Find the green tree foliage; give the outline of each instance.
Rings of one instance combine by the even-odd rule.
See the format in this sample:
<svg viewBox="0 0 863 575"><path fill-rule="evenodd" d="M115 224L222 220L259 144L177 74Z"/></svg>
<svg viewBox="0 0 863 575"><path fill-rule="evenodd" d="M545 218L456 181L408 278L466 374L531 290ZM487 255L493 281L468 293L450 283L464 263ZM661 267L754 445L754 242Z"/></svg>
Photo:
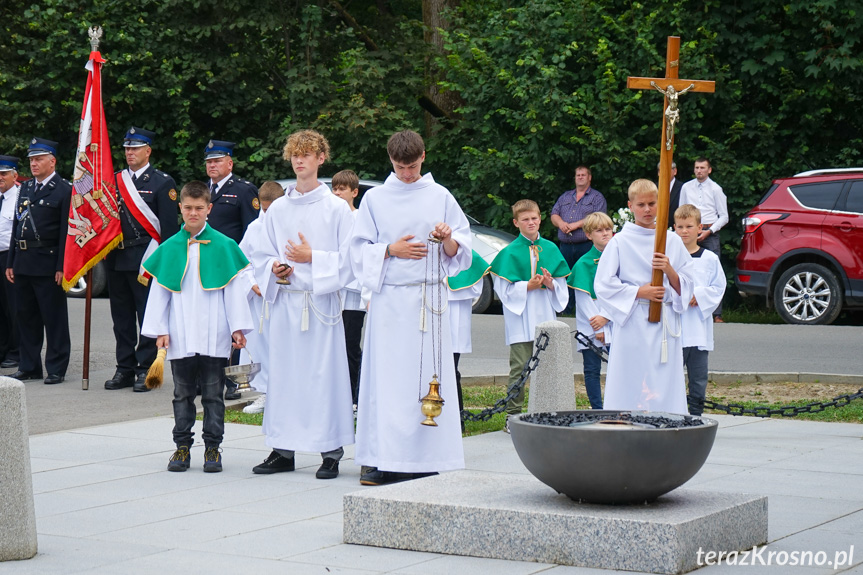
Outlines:
<svg viewBox="0 0 863 575"><path fill-rule="evenodd" d="M772 178L814 167L860 165L863 134L861 123L861 18L857 5L833 0L725 2L717 0L594 0L464 0L446 17L445 54L438 55L439 89L457 92L462 104L451 118L428 124L418 100L427 92L427 61L435 53L423 42L422 1L240 0L229 3L206 0L6 0L0 7L0 153L24 154L29 137L37 135L61 141L61 173L70 174L84 87L88 45L85 28L95 23L104 27L104 93L117 166L123 165L119 143L126 128L133 124L159 132L153 162L183 181L203 177L202 149L210 138L238 141L236 172L255 181L290 176L290 166L280 158L284 137L293 130L311 126L330 138L334 154L324 173L352 167L364 177L382 178L389 172L384 143L391 132L404 128L427 129L428 165L438 180L452 189L470 214L504 228L510 226L509 204L528 196L548 211L561 191L572 187L573 168L582 162L594 168L594 186L605 193L612 210L624 205L626 187L635 177L656 177L662 110L660 94L626 90L626 76L664 76L666 36L681 35L681 77L716 80L717 93L684 95L675 147L681 179L690 178L693 159L703 154L714 162L714 177L729 194L732 228L739 230L739 217L755 203ZM731 233L723 235L729 255L737 248Z"/></svg>
<svg viewBox="0 0 863 575"><path fill-rule="evenodd" d="M861 21L859 9L828 0L779 3L765 0L742 3L711 1L648 2L537 0L463 2L448 32L448 88L459 92L465 102L461 120L446 137L460 146L447 146L448 164L456 166L462 202L479 215L502 226L510 219L505 207L521 197L532 197L549 210L561 190L572 188L573 167L581 162L594 167L594 186L605 193L611 209L624 206L627 183L638 177L655 178L661 140L662 95L626 90L626 76L664 76L666 36L682 36L680 77L716 80L716 94L689 94L680 99L682 116L675 142L680 178L689 180L694 159L704 154L714 162L714 177L728 193L732 230L739 230L739 217L755 203L772 178L815 167L860 165L863 133L859 112L863 81L858 73L861 66ZM734 253L738 240L725 233L727 252Z"/></svg>
<svg viewBox="0 0 863 575"><path fill-rule="evenodd" d="M116 167L124 164L119 142L130 124L157 131L153 162L182 181L203 177L203 148L211 138L237 141L235 172L255 181L290 176L290 165L281 159L281 149L288 133L303 126L320 129L331 139L334 155L330 170L353 167L364 176L377 175L386 167L385 142L391 132L422 121L415 97L422 92L422 56L413 57L411 51L424 51L418 4L411 18L399 13L378 14L371 2L357 15L377 23L381 34L377 50L368 51L326 2L281 1L149 0L118 2L110 0L44 0L39 3L4 2L0 70L0 150L22 155L32 134L61 141L60 173L70 174L86 78L84 67L89 54L86 27L99 24L105 31L100 51L108 61L103 70L103 90Z"/></svg>

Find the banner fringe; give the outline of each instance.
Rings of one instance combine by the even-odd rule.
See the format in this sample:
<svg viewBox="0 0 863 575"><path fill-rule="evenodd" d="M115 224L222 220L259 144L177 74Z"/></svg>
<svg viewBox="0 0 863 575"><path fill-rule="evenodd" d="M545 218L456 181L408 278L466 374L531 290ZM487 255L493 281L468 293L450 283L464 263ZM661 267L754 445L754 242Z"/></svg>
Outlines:
<svg viewBox="0 0 863 575"><path fill-rule="evenodd" d="M98 263L103 260L108 253L118 245L123 239L122 233L120 233L107 245L87 262L85 264L68 282L64 276L62 284L64 291L68 292L70 288L75 286L80 278L85 275L92 268Z"/></svg>

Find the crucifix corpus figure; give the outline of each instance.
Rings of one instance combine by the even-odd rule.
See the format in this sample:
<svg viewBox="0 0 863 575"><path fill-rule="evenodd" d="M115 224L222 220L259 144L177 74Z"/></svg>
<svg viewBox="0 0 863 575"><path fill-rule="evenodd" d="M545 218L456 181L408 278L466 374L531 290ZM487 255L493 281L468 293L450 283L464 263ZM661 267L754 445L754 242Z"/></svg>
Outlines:
<svg viewBox="0 0 863 575"><path fill-rule="evenodd" d="M675 124L679 121L680 115L678 107L678 98L694 88L694 84L691 84L681 91L676 91L673 85L669 85L665 91L652 80L650 85L666 96L666 100L668 104L665 110L666 136L666 149L670 151L673 137Z"/></svg>
<svg viewBox="0 0 863 575"><path fill-rule="evenodd" d="M626 88L644 90L657 90L665 96L660 149L660 167L658 191L658 205L656 221L664 224L656 225L654 252L665 254L667 230L664 223L668 221L669 199L669 191L673 153L674 125L679 121L680 113L678 108L679 96L690 91L710 93L715 91L714 81L686 80L678 79L680 38L674 35L667 38L666 75L662 78L628 77ZM650 302L649 321L655 323L661 320L662 303ZM653 270L651 286L663 286L663 274L661 270Z"/></svg>

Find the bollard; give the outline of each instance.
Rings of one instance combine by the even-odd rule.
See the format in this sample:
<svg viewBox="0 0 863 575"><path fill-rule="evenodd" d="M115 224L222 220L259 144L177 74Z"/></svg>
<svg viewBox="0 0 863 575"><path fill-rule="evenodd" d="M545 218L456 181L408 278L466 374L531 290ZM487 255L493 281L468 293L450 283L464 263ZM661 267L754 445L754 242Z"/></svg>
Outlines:
<svg viewBox="0 0 863 575"><path fill-rule="evenodd" d="M22 560L32 558L37 552L37 535L31 471L24 384L17 380L7 377L0 377L0 561Z"/></svg>
<svg viewBox="0 0 863 575"><path fill-rule="evenodd" d="M536 329L536 337L544 330L549 336L548 348L540 354L537 370L531 375L528 405L528 413L556 411L570 411L577 410L573 371L572 345L569 325L560 321L547 321L539 324Z"/></svg>

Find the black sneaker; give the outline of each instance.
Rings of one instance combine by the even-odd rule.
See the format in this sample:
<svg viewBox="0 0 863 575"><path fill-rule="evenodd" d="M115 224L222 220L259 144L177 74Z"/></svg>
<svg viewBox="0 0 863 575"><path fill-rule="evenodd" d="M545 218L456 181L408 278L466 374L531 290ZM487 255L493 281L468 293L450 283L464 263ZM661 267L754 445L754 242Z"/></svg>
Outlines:
<svg viewBox="0 0 863 575"><path fill-rule="evenodd" d="M190 454L188 446L183 445L178 447L170 459L167 468L169 471L176 472L183 472L190 468Z"/></svg>
<svg viewBox="0 0 863 575"><path fill-rule="evenodd" d="M332 479L337 477L339 473L339 461L332 458L325 458L316 473L316 478L321 479Z"/></svg>
<svg viewBox="0 0 863 575"><path fill-rule="evenodd" d="M225 391L224 400L237 400L242 398L242 394L238 389L238 385L229 383L225 387Z"/></svg>
<svg viewBox="0 0 863 575"><path fill-rule="evenodd" d="M211 446L205 448L203 471L213 473L222 471L222 464L219 446Z"/></svg>
<svg viewBox="0 0 863 575"><path fill-rule="evenodd" d="M400 482L406 481L413 478L413 473L406 473L383 471L377 469L361 476L360 481L360 485L377 486Z"/></svg>
<svg viewBox="0 0 863 575"><path fill-rule="evenodd" d="M270 474L282 472L290 472L295 470L295 462L294 458L287 458L278 453L277 451L273 450L269 456L260 464L254 467L252 471L256 474Z"/></svg>
<svg viewBox="0 0 863 575"><path fill-rule="evenodd" d="M133 387L133 392L148 392L152 390L146 386L146 373L139 373L136 377Z"/></svg>

